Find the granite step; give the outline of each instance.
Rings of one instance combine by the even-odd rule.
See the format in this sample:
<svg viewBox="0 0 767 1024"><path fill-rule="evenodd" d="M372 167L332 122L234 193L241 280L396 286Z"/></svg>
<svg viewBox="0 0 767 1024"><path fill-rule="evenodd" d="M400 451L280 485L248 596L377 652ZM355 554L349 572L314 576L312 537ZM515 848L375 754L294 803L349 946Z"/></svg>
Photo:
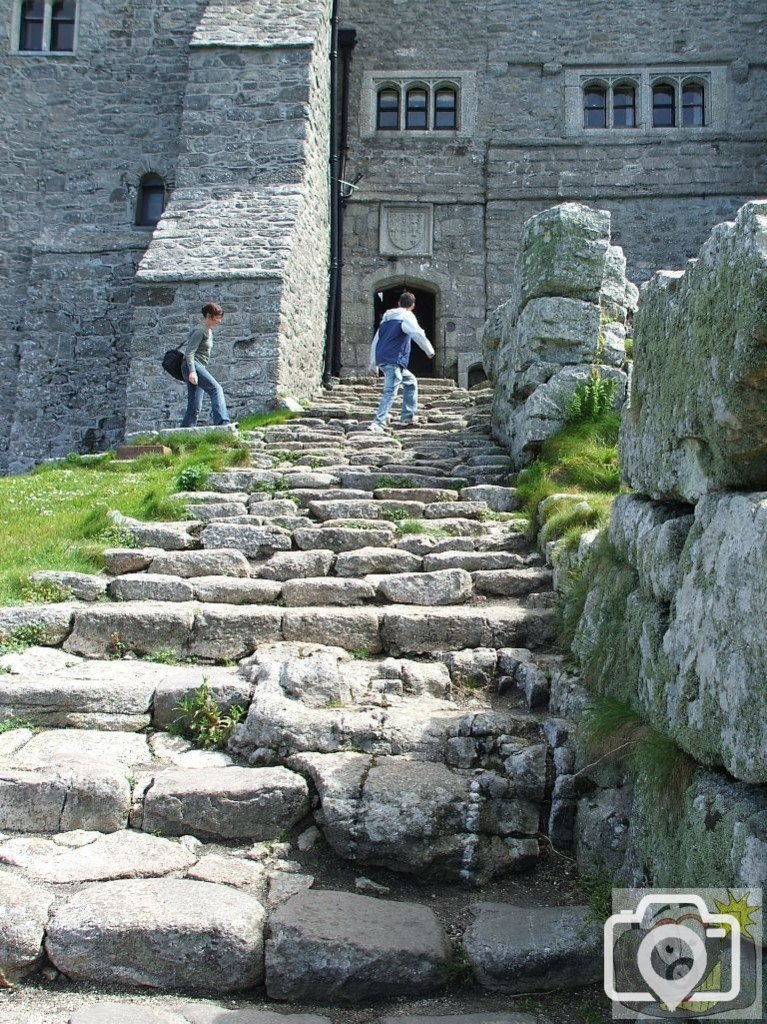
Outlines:
<svg viewBox="0 0 767 1024"><path fill-rule="evenodd" d="M554 616L550 608L527 607L512 599L492 599L479 604L431 608L427 617L421 608L402 603L360 608L284 608L269 606L146 600L103 603L70 603L3 610L0 614L0 632L9 633L22 622L40 624L41 642L84 657L101 658L132 653L139 657L160 654L178 658L190 657L222 663L248 656L262 643L284 640L325 641L329 636L344 650L393 654L422 654L472 647L537 646L548 643Z"/></svg>

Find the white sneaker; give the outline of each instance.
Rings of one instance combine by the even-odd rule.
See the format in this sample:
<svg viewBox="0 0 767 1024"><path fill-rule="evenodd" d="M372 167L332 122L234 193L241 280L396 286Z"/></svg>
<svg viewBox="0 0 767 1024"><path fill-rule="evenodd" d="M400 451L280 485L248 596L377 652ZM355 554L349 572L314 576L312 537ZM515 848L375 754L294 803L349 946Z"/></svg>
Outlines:
<svg viewBox="0 0 767 1024"><path fill-rule="evenodd" d="M376 422L372 422L368 428L369 431L376 434L385 434L385 430L380 426Z"/></svg>

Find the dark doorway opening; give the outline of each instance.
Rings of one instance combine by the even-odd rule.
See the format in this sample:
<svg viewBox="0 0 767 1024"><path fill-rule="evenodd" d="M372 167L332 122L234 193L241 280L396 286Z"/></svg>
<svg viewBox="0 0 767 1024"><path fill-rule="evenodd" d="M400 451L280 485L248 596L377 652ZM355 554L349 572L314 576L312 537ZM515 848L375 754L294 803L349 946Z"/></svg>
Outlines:
<svg viewBox="0 0 767 1024"><path fill-rule="evenodd" d="M401 284L375 293L374 298L374 329L377 330L384 312L397 306L400 294L406 289L416 297L416 305L414 311L420 325L436 350L437 346L435 339L436 319L436 303L434 293L405 284ZM408 368L418 377L433 377L437 376L436 359L429 359L419 346L413 342Z"/></svg>

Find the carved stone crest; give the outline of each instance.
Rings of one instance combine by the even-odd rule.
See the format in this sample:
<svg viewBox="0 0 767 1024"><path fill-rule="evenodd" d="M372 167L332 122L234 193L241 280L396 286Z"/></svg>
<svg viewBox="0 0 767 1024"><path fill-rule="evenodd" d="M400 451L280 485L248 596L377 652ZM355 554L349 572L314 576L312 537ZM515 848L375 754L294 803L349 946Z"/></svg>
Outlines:
<svg viewBox="0 0 767 1024"><path fill-rule="evenodd" d="M396 206L381 204L380 215L379 250L381 255L432 255L432 206L425 204L400 205Z"/></svg>

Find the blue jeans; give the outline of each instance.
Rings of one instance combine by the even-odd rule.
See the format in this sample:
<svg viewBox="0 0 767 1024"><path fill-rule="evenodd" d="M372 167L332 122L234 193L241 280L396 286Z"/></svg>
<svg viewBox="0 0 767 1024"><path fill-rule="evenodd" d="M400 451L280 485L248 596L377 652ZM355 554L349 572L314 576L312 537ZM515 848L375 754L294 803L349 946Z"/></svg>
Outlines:
<svg viewBox="0 0 767 1024"><path fill-rule="evenodd" d="M210 397L213 425L229 424L230 420L226 405L223 389L205 367L198 363L196 365L198 383L195 387L188 382L188 370L185 362L182 366L182 374L187 386L187 409L180 427L195 427L201 410L204 395L207 393Z"/></svg>
<svg viewBox="0 0 767 1024"><path fill-rule="evenodd" d="M409 422L416 416L418 405L418 391L417 378L407 369L397 365L389 364L381 367L384 377L383 394L374 421L380 428L385 425L386 419L399 391L401 385L403 389L403 398L400 418L402 422Z"/></svg>

